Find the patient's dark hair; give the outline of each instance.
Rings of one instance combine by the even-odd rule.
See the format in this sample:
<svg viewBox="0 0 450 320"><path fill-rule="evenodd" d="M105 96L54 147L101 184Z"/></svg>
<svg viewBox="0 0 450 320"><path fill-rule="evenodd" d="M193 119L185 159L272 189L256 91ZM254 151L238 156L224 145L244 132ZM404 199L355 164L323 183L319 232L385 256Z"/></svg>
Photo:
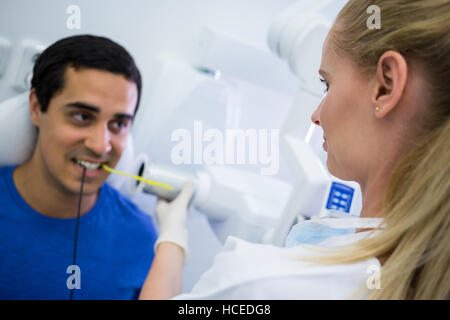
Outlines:
<svg viewBox="0 0 450 320"><path fill-rule="evenodd" d="M75 69L88 68L102 70L121 75L136 84L138 96L135 110L135 114L139 106L142 85L142 81L140 73L131 55L123 47L109 39L104 37L89 35L78 35L59 40L50 46L40 54L35 63L33 71L33 76L30 87L35 89L36 95L41 107L41 112L46 112L50 101L53 96L64 88L64 75L66 70L69 66Z"/></svg>

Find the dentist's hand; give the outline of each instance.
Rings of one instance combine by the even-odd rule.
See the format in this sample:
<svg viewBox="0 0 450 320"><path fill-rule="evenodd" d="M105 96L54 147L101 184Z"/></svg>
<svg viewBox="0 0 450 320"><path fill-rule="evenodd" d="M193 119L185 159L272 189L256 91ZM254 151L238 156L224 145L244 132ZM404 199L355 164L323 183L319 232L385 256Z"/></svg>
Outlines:
<svg viewBox="0 0 450 320"><path fill-rule="evenodd" d="M178 196L170 202L168 202L162 199L158 199L156 211L160 227L160 232L154 248L156 253L158 245L162 242L169 242L174 243L183 249L185 256L184 260L186 265L188 258L188 233L186 224L189 202L195 189L194 181L188 181L183 186Z"/></svg>
<svg viewBox="0 0 450 320"><path fill-rule="evenodd" d="M156 208L157 217L159 221L160 229L160 233L155 246L155 255L149 272L140 293L139 299L169 299L181 293L183 268L188 258L188 235L186 223L189 203L195 188L192 180L185 184L176 198L170 202L159 199Z"/></svg>

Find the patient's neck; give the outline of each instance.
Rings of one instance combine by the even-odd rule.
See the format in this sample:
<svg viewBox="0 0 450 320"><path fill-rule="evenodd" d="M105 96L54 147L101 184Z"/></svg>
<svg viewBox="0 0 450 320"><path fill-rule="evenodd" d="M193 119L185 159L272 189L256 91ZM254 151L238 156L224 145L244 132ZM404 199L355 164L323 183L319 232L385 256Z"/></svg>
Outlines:
<svg viewBox="0 0 450 320"><path fill-rule="evenodd" d="M57 218L73 218L77 216L77 212L79 197L79 193L70 191L66 188L54 177L50 176L36 158L36 153L29 161L19 166L14 170L13 175L14 183L19 193L28 205L40 213L47 216ZM95 204L99 193L83 195L80 213L83 214L89 211Z"/></svg>

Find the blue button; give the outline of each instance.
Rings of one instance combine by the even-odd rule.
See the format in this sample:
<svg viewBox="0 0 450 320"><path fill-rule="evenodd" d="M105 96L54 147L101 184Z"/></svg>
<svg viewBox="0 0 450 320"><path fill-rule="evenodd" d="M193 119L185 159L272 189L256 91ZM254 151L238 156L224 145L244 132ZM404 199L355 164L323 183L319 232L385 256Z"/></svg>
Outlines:
<svg viewBox="0 0 450 320"><path fill-rule="evenodd" d="M337 209L349 213L354 193L354 188L342 183L332 182L332 183L329 195L326 206L326 209Z"/></svg>

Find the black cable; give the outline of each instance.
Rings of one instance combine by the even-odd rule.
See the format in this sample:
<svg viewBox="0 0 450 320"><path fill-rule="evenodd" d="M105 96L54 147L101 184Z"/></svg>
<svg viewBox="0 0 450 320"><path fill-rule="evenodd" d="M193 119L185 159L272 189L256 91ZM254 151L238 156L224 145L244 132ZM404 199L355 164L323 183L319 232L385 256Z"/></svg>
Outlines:
<svg viewBox="0 0 450 320"><path fill-rule="evenodd" d="M86 169L87 168L83 167L83 170L81 182L79 200L78 205L76 222L75 233L74 245L73 254L73 266L76 266L76 261L77 245L78 237L79 221L80 217L81 203L83 191L83 186L85 177ZM70 291L70 300L73 300L73 288L71 288Z"/></svg>

